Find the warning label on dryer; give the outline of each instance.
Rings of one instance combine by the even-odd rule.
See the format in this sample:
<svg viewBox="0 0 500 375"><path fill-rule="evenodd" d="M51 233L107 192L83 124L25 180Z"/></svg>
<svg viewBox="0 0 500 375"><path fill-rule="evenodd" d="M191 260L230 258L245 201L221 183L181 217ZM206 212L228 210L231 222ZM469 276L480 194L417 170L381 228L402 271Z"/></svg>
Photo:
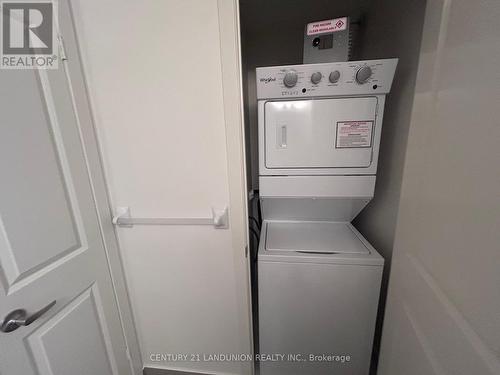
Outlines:
<svg viewBox="0 0 500 375"><path fill-rule="evenodd" d="M367 148L371 147L373 125L373 121L341 121L337 123L335 148Z"/></svg>
<svg viewBox="0 0 500 375"><path fill-rule="evenodd" d="M325 33L331 33L341 31L347 29L347 17L340 18L315 22L307 24L307 35L313 35Z"/></svg>

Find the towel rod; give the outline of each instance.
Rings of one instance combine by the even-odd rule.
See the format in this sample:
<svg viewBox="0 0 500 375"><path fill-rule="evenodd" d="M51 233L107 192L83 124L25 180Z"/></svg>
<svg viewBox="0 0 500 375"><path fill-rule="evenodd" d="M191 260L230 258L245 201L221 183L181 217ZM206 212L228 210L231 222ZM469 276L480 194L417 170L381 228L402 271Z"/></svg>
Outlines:
<svg viewBox="0 0 500 375"><path fill-rule="evenodd" d="M113 224L122 227L132 227L135 225L211 225L218 229L228 229L228 211L227 207L220 209L216 209L212 208L212 217L199 217L191 218L187 217L181 218L176 218L172 217L166 218L145 218L133 217L131 216L129 207L117 207L115 215L112 220Z"/></svg>

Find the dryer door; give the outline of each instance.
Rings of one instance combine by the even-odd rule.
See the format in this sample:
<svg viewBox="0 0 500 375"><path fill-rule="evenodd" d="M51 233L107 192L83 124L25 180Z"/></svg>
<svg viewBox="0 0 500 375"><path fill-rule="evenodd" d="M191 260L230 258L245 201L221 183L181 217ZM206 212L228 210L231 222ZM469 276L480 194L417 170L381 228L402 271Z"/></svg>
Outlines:
<svg viewBox="0 0 500 375"><path fill-rule="evenodd" d="M357 97L355 98L340 98L282 101L269 101L265 103L265 166L270 169L321 168L351 168L368 167L372 164L377 106L377 97Z"/></svg>

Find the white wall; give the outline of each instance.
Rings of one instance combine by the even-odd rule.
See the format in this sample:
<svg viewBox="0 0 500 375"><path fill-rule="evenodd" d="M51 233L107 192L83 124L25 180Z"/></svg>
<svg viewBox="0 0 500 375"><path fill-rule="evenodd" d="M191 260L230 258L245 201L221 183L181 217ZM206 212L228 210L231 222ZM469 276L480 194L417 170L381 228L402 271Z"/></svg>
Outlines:
<svg viewBox="0 0 500 375"><path fill-rule="evenodd" d="M383 333L379 375L446 374L500 374L500 175L499 171L500 159L500 75L497 68L500 61L500 2L496 0L428 0L405 165L396 233L386 315Z"/></svg>
<svg viewBox="0 0 500 375"><path fill-rule="evenodd" d="M134 217L173 217L210 216L211 207L222 208L231 202L229 176L243 170L241 162L234 170L227 154L220 35L219 8L217 0L119 1L77 0L74 5L79 37L113 206L130 206ZM229 230L216 230L209 226L139 226L117 229L145 366L185 369L222 373L248 373L250 365L231 362L154 362L149 358L152 353L212 354L249 352L250 346L249 323L245 316L246 270L243 266L244 242L234 242L234 231L244 233L244 208L241 202L239 207L231 207L231 213L241 216L240 225ZM235 24L234 14L228 13L229 22Z"/></svg>

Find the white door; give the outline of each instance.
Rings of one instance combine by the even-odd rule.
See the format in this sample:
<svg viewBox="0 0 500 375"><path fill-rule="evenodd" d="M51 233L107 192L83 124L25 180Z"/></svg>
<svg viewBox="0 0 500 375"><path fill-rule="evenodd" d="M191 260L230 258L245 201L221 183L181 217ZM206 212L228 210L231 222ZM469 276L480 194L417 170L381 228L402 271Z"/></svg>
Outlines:
<svg viewBox="0 0 500 375"><path fill-rule="evenodd" d="M500 131L500 77L497 67L500 60L500 2L496 0L428 0L404 174L396 234L378 375L496 375L500 374Z"/></svg>
<svg viewBox="0 0 500 375"><path fill-rule="evenodd" d="M119 375L131 374L115 296L94 202L78 121L73 105L71 91L66 74L67 65L62 62L58 70L48 71L22 70L0 70L0 236L0 323L11 311L25 309L12 317L19 322L4 323L3 330L12 332L0 332L0 374L5 375L79 375ZM69 18L67 7L60 7L60 18ZM35 312L51 307L38 318Z"/></svg>

